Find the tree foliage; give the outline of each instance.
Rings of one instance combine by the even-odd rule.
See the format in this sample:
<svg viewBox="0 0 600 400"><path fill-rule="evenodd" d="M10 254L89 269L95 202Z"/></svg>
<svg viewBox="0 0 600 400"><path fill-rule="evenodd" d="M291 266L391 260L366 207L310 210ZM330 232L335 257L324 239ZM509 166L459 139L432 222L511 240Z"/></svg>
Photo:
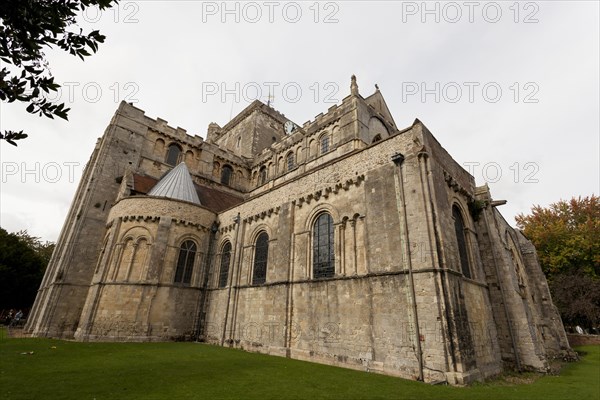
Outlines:
<svg viewBox="0 0 600 400"><path fill-rule="evenodd" d="M95 6L102 10L113 6L119 0L1 0L0 5L0 60L7 65L0 68L0 100L10 103L16 101L27 103L26 112L50 118L58 117L67 120L69 110L64 103L57 103L48 100L45 94L57 91L60 85L55 82L50 70L44 51L47 48L57 47L82 59L97 51L99 43L104 42L105 37L95 30L85 34L81 28L75 29L77 15L89 7ZM0 133L0 138L15 146L17 141L28 136L22 131L6 130Z"/></svg>
<svg viewBox="0 0 600 400"><path fill-rule="evenodd" d="M590 276L580 272L555 275L550 282L550 287L553 300L560 312L564 323L571 326L579 325L587 328L600 327L600 281Z"/></svg>
<svg viewBox="0 0 600 400"><path fill-rule="evenodd" d="M551 277L557 274L581 272L594 277L600 277L600 197L592 195L591 197L580 198L573 198L569 201L560 201L551 205L547 208L543 208L538 205L533 207L531 215L526 215L521 214L516 217L517 225L532 242L536 247L542 268L547 277Z"/></svg>
<svg viewBox="0 0 600 400"><path fill-rule="evenodd" d="M29 248L35 251L40 258L44 264L44 268L49 262L55 247L55 243L48 241L42 242L39 237L30 236L26 230L22 230L14 234L15 235L27 244Z"/></svg>
<svg viewBox="0 0 600 400"><path fill-rule="evenodd" d="M589 328L600 326L600 197L592 195L584 198L573 198L569 201L560 201L545 208L534 206L530 215L521 214L516 217L517 225L536 247L541 266L548 279L553 299L560 312L564 323L568 325L579 325Z"/></svg>
<svg viewBox="0 0 600 400"><path fill-rule="evenodd" d="M9 233L0 227L0 309L19 308L26 309L31 307L33 303L51 254L54 248L54 244L49 242L42 243L38 238L29 236L25 230L17 233Z"/></svg>

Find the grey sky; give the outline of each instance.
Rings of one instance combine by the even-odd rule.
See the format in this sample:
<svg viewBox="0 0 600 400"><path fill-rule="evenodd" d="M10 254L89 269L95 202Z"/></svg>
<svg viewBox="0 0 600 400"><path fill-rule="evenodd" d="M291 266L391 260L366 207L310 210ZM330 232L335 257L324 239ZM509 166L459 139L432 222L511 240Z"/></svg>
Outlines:
<svg viewBox="0 0 600 400"><path fill-rule="evenodd" d="M399 127L407 127L418 117L461 165L471 168L477 184L489 183L494 198L509 200L500 210L513 226L515 214L528 212L533 204L545 205L577 195L599 194L599 2L426 2L376 2L357 1L313 2L228 2L174 1L122 1L119 7L98 15L92 11L81 19L83 27L99 30L108 37L98 53L84 62L55 50L46 51L56 81L65 84L59 98L71 108L69 122L41 118L27 114L21 104L0 104L0 129L25 129L31 136L16 147L0 142L0 225L9 231L27 229L31 234L56 241L84 166L122 98L133 103L153 118L159 117L204 138L209 122L223 125L261 92L260 99L266 102L271 86L274 107L299 124L312 119L349 94L350 76L356 74L361 95L370 95L377 82Z"/></svg>

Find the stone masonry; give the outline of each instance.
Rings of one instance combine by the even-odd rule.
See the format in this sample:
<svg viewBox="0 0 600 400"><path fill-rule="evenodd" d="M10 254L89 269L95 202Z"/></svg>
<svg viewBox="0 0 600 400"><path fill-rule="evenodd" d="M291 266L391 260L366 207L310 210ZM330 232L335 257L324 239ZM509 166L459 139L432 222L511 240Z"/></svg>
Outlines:
<svg viewBox="0 0 600 400"><path fill-rule="evenodd" d="M419 119L405 129L398 129L379 89L364 98L353 76L348 97L300 127L266 104L255 101L223 127L211 122L205 139L146 116L142 110L123 102L90 157L25 329L36 336L112 341L192 340L425 381L462 384L496 375L507 369L546 371L550 360L571 352L532 243L507 224L496 208L504 202L493 200L487 186L476 186L473 178L448 154ZM184 162L183 178L198 196L182 198L172 170ZM161 180L163 196L148 194Z"/></svg>

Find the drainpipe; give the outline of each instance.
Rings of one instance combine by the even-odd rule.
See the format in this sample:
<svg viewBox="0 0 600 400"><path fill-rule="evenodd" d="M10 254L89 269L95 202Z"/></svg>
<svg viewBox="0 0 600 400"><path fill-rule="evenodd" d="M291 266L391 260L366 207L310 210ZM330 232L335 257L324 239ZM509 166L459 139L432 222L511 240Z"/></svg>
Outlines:
<svg viewBox="0 0 600 400"><path fill-rule="evenodd" d="M230 301L233 282L233 265L235 265L235 258L237 251L239 235L240 220L240 216L239 212L234 219L234 223L236 223L235 246L231 248L234 252L233 263L230 257L230 265L227 267L229 268L228 279L229 283L226 309L221 341L221 346L225 345L224 344L228 318L229 314Z"/></svg>
<svg viewBox="0 0 600 400"><path fill-rule="evenodd" d="M403 179L402 169L402 165L405 159L404 155L398 153L392 156L392 160L397 166L397 174L395 175L396 183L396 187L400 195L402 204L398 204L402 210L404 237L404 243L403 248L404 252L407 256L407 264L408 270L410 291L413 313L413 321L415 328L415 339L417 356L419 367L419 372L418 381L424 381L424 367L420 337L420 333L416 300L416 295L412 267L412 262L410 254L409 235Z"/></svg>
<svg viewBox="0 0 600 400"><path fill-rule="evenodd" d="M212 264L212 258L215 240L216 240L216 234L218 231L218 224L216 221L212 223L204 269L204 273L202 285L202 289L200 297L198 321L194 329L196 341L200 341L199 338L205 334L206 306L208 295L207 291L210 273L210 269Z"/></svg>

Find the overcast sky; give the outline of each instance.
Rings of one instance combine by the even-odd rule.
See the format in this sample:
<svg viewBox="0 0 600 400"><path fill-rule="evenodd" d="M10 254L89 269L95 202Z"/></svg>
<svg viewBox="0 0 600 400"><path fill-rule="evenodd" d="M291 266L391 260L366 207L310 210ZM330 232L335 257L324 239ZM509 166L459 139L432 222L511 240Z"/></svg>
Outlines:
<svg viewBox="0 0 600 400"><path fill-rule="evenodd" d="M457 161L471 171L478 185L489 184L494 198L509 200L500 210L512 226L516 214L529 212L533 204L547 205L558 200L599 193L599 6L597 1L475 2L415 2L387 1L277 2L124 1L116 8L100 13L93 9L79 18L84 29L98 29L108 37L98 52L84 62L57 50L46 51L53 75L63 87L57 98L71 108L68 122L27 115L22 104L0 104L0 129L25 130L30 136L16 147L0 142L0 226L10 232L26 229L31 234L53 242L57 239L87 159L122 99L133 103L153 118L158 117L204 138L210 121L222 126L257 97L267 102L270 87L274 107L301 126L349 94L350 76L356 74L361 95L369 96L378 83L399 128L407 127L418 117Z"/></svg>

